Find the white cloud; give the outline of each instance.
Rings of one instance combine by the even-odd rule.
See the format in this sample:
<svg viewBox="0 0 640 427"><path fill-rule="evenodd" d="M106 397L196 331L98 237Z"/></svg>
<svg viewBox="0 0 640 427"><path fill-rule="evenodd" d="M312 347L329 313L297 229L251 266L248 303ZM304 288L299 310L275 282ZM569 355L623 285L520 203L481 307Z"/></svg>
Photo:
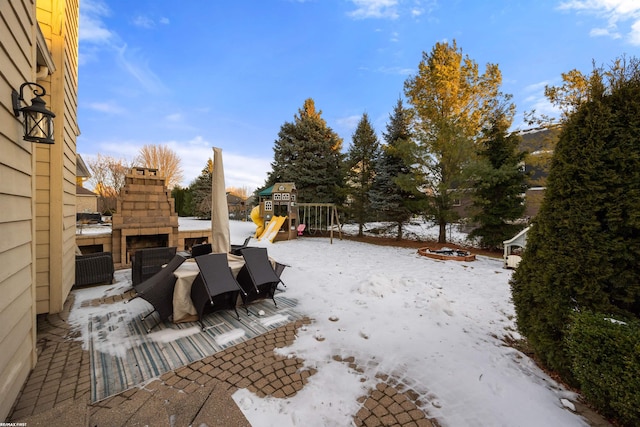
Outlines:
<svg viewBox="0 0 640 427"><path fill-rule="evenodd" d="M271 159L248 157L223 148L223 161L226 187L242 187L246 186L254 189L263 185L271 168ZM164 143L177 153L180 158L184 176L183 185L188 186L201 172L206 165L208 159L213 157L213 148L216 144L211 142L199 135L187 141L170 141Z"/></svg>
<svg viewBox="0 0 640 427"><path fill-rule="evenodd" d="M613 33L610 29L606 28L594 28L589 32L590 36L595 37L605 36L606 37L610 37L614 39L618 39L622 37L621 33L614 31Z"/></svg>
<svg viewBox="0 0 640 427"><path fill-rule="evenodd" d="M153 28L155 26L155 22L150 18L146 16L139 15L132 21L133 25L137 26L142 28L149 29Z"/></svg>
<svg viewBox="0 0 640 427"><path fill-rule="evenodd" d="M154 28L158 24L164 25L168 25L170 22L168 18L164 17L159 18L157 21L150 17L142 15L135 17L132 22L135 26L146 29L150 29Z"/></svg>
<svg viewBox="0 0 640 427"><path fill-rule="evenodd" d="M637 20L631 27L631 31L629 35L629 39L631 44L638 46L640 46L640 20Z"/></svg>
<svg viewBox="0 0 640 427"><path fill-rule="evenodd" d="M114 56L119 66L135 79L143 88L152 93L161 93L166 91L166 87L143 58L140 51L136 49L129 49L126 44L117 33L108 29L103 19L111 14L110 10L102 0L81 0L80 11L80 41L79 45L80 57L80 63L84 64L90 60L99 60L101 55L105 52ZM141 26L150 25L146 17L138 17L134 22Z"/></svg>
<svg viewBox="0 0 640 427"><path fill-rule="evenodd" d="M113 33L107 29L102 21L102 18L111 14L108 8L101 0L82 0L79 19L79 38L80 42L101 43L107 43L113 38Z"/></svg>
<svg viewBox="0 0 640 427"><path fill-rule="evenodd" d="M379 18L397 19L399 16L397 9L398 4L398 0L351 0L357 8L348 14L350 16L356 19Z"/></svg>
<svg viewBox="0 0 640 427"><path fill-rule="evenodd" d="M411 17L417 19L426 13L431 13L437 6L437 0L349 0L355 5L356 9L347 14L354 19L390 19L394 20L406 15Z"/></svg>
<svg viewBox="0 0 640 427"><path fill-rule="evenodd" d="M523 97L522 101L518 105L519 112L515 118L512 128L515 129L527 129L531 127L531 125L525 122L524 113L534 111L536 116L539 117L542 115L555 118L560 116L560 110L551 104L544 94L545 87L554 84L550 81L547 80L531 84L525 87L520 91Z"/></svg>
<svg viewBox="0 0 640 427"><path fill-rule="evenodd" d="M196 136L189 140L151 141L135 140L103 141L95 144L96 152L105 155L110 155L116 158L124 159L128 162L137 157L142 146L149 144L167 146L177 154L180 159L183 172L183 179L181 186L187 187L194 179L198 177L206 165L208 159L213 157L213 148L216 144L211 142L200 136ZM245 156L223 148L223 160L225 175L225 187L249 187L251 191L264 185L268 173L271 169L271 159ZM86 160L95 158L95 153L88 153L82 152L82 157Z"/></svg>
<svg viewBox="0 0 640 427"><path fill-rule="evenodd" d="M416 71L412 68L392 67L380 67L375 71L385 74L403 75L408 76L414 73Z"/></svg>
<svg viewBox="0 0 640 427"><path fill-rule="evenodd" d="M336 122L341 128L346 130L347 131L354 131L356 128L359 122L362 117L361 115L350 115L352 116L343 117L336 120Z"/></svg>
<svg viewBox="0 0 640 427"><path fill-rule="evenodd" d="M525 93L529 93L543 91L545 87L551 84L548 80L544 80L546 81L543 81L531 84L525 87L523 90Z"/></svg>
<svg viewBox="0 0 640 427"><path fill-rule="evenodd" d="M126 110L118 105L111 102L95 102L87 104L87 108L104 113L109 114L118 115L125 114Z"/></svg>
<svg viewBox="0 0 640 427"><path fill-rule="evenodd" d="M564 10L574 10L580 12L591 14L606 20L607 24L606 28L593 28L590 32L590 36L607 36L615 39L623 37L622 34L625 33L627 41L631 44L640 46L640 1L636 0L568 0L560 3L559 9ZM631 21L628 30L619 29L619 27L625 26Z"/></svg>
<svg viewBox="0 0 640 427"><path fill-rule="evenodd" d="M141 56L141 52L137 49L129 49L125 43L122 47L113 47L116 51L116 59L118 64L122 68L136 80L146 90L151 93L162 93L168 90L158 76L154 73L146 60Z"/></svg>
<svg viewBox="0 0 640 427"><path fill-rule="evenodd" d="M537 115L545 115L551 117L558 117L561 113L559 109L550 103L548 99L542 94L537 94L527 97L525 100L528 110L535 110Z"/></svg>

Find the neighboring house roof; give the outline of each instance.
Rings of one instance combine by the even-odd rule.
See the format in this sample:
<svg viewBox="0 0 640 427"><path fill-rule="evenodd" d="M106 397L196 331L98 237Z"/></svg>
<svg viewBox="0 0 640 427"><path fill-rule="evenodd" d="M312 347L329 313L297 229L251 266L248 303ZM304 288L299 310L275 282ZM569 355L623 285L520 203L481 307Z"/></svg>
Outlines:
<svg viewBox="0 0 640 427"><path fill-rule="evenodd" d="M525 171L529 174L528 181L530 187L543 184L548 174L548 168L551 156L556 145L560 130L560 126L556 126L548 128L541 128L531 129L519 132L521 139L520 150L528 153L528 157L525 161ZM546 160L539 156L547 156Z"/></svg>
<svg viewBox="0 0 640 427"><path fill-rule="evenodd" d="M228 193L227 196L227 202L230 204L240 204L244 202L246 200L245 199L236 195Z"/></svg>
<svg viewBox="0 0 640 427"><path fill-rule="evenodd" d="M78 177L87 178L91 177L91 173L90 173L89 169L82 158L80 154L76 154L76 176Z"/></svg>
<svg viewBox="0 0 640 427"><path fill-rule="evenodd" d="M520 150L525 152L532 153L549 150L549 148L555 145L555 139L557 139L559 128L555 127L556 128L540 128L524 130L519 132L520 138L521 136Z"/></svg>
<svg viewBox="0 0 640 427"><path fill-rule="evenodd" d="M81 186L77 185L76 186L76 195L79 196L92 196L97 197L98 195L92 191L85 188Z"/></svg>

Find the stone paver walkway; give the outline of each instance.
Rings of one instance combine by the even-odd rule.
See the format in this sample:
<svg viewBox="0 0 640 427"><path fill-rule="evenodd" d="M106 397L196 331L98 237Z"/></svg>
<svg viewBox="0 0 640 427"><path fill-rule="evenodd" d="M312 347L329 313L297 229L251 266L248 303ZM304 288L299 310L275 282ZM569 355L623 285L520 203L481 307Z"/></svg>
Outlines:
<svg viewBox="0 0 640 427"><path fill-rule="evenodd" d="M302 359L284 357L274 353L274 349L290 345L295 338L297 330L310 320L292 322L262 335L165 374L150 382L95 403L90 402L89 353L81 349L81 343L74 340L66 320L72 303L70 298L61 314L38 317L38 362L25 384L7 421L26 424L30 427L58 425L81 426L226 426L251 426L230 396L239 388L245 388L261 397L287 398L294 395L304 387L309 377L315 374L315 370L304 368ZM353 419L355 426L418 426L431 427L436 426L419 407L418 394L384 375L378 375L379 383L369 394L358 399L361 407ZM347 364L353 369L359 370L357 362L354 358L338 358L334 359ZM94 301L94 304L114 302L129 297L129 293L107 300Z"/></svg>

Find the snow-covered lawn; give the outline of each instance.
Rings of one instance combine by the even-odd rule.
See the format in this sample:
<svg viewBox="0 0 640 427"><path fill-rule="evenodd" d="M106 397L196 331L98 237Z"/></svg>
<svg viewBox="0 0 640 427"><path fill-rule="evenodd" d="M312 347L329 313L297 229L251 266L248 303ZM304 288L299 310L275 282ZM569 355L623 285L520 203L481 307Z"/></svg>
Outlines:
<svg viewBox="0 0 640 427"><path fill-rule="evenodd" d="M503 336L518 338L508 282L512 272L502 268L501 260L479 256L475 262L439 261L419 256L414 249L379 246L345 240L304 237L296 240L274 243L251 241L252 246L266 246L271 257L290 266L283 273L287 297L298 300L297 310L313 319L312 324L299 330L297 339L291 346L278 351L285 356L298 356L318 371L300 393L288 399L260 398L245 389L238 390L233 397L253 426L296 425L348 426L359 409L358 398L367 394L378 381L376 374L385 374L419 394L424 410L444 426L578 426L587 424L563 405L577 396L558 385L523 354L503 343ZM231 221L231 243L240 243L256 229L252 223ZM353 357L361 372L354 371L345 363L334 360L334 356Z"/></svg>

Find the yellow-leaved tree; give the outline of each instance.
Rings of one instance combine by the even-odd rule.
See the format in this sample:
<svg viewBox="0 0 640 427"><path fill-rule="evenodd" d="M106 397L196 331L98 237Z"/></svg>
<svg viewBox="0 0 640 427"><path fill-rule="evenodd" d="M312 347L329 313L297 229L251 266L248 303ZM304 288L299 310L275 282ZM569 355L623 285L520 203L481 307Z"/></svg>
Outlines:
<svg viewBox="0 0 640 427"><path fill-rule="evenodd" d="M427 213L439 226L439 242L446 242L446 225L458 218L453 203L460 198L460 192L467 187L468 171L474 160L477 141L481 135L481 130L491 116L490 112L504 107L509 98L500 92L502 77L497 64L487 64L484 72L480 74L478 65L458 48L455 41L451 42L437 42L430 53L424 52L416 75L409 77L404 84L405 94L411 107L417 141L410 152L407 164L412 164L415 180L408 185L420 188L430 200ZM508 105L506 111L512 116L515 107Z"/></svg>

